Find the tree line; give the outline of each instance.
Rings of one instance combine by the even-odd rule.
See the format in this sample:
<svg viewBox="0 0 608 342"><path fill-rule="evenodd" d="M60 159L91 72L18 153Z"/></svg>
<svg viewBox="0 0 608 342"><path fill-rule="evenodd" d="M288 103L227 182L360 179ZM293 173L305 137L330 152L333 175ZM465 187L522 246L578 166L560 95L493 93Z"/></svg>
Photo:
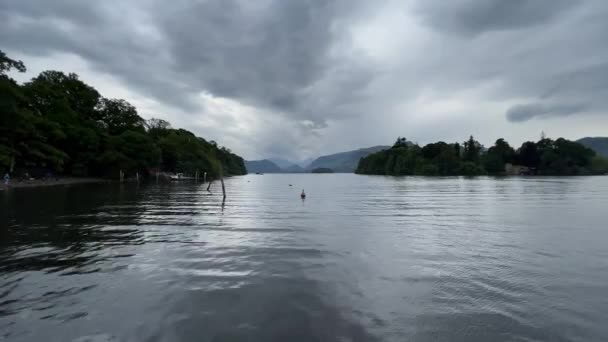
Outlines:
<svg viewBox="0 0 608 342"><path fill-rule="evenodd" d="M155 171L193 173L197 171L207 172L210 177L247 174L243 159L226 148L218 146L214 141L207 141L184 129L173 129L167 121L156 119L144 120L138 113L135 107L124 100L103 98L96 89L80 80L77 74L57 71L44 71L30 81L20 85L6 74L10 71L26 72L26 68L21 61L13 60L0 50L0 168L15 174L28 173L32 175L58 174L76 176L97 176L115 178L121 169L128 177L138 173L143 176Z"/></svg>
<svg viewBox="0 0 608 342"><path fill-rule="evenodd" d="M392 175L415 175L442 176L463 175L467 176L482 175L526 174L541 175L585 175L604 174L608 173L608 160L599 156L592 150L578 143L562 138L555 140L543 137L537 142L528 141L516 149L512 147L503 139L499 139L487 150L472 136L463 143L448 143L442 142L432 143L421 147L408 141L404 138L399 138L391 148L362 157L355 172L359 174Z"/></svg>

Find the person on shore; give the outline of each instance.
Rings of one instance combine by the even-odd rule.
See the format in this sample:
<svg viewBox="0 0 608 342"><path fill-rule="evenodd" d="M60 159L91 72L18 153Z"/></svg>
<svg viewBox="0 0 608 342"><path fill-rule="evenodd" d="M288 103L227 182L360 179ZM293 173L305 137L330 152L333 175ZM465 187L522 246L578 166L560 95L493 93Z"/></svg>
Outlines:
<svg viewBox="0 0 608 342"><path fill-rule="evenodd" d="M8 185L10 180L10 176L9 173L5 173L4 178L4 184L7 185Z"/></svg>

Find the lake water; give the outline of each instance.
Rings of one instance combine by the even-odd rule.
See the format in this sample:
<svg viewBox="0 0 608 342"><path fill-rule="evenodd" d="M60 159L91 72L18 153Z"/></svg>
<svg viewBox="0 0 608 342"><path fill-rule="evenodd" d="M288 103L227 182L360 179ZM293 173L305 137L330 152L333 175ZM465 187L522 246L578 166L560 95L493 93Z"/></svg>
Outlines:
<svg viewBox="0 0 608 342"><path fill-rule="evenodd" d="M395 178L339 174L331 175L252 175L227 179L228 198L223 206L218 183L209 195L203 185L185 184L145 185L91 185L0 191L0 340L13 341L511 341L608 341L608 177L554 178ZM309 196L304 202L298 196L303 187Z"/></svg>

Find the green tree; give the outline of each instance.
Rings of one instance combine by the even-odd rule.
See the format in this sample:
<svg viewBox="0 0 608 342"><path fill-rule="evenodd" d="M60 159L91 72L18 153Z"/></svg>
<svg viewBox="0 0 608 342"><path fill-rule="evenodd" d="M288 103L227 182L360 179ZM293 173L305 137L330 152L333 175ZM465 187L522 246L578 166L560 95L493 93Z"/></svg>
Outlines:
<svg viewBox="0 0 608 342"><path fill-rule="evenodd" d="M596 156L592 158L590 168L590 173L596 175L608 175L608 159L596 155Z"/></svg>
<svg viewBox="0 0 608 342"><path fill-rule="evenodd" d="M475 163L479 162L479 158L481 150L481 145L476 141L472 135L471 135L469 139L465 142L464 143L464 160L467 161Z"/></svg>
<svg viewBox="0 0 608 342"><path fill-rule="evenodd" d="M145 122L138 114L136 108L126 101L121 99L110 99L102 98L96 110L95 118L110 135L118 135L128 130L141 132L145 131Z"/></svg>
<svg viewBox="0 0 608 342"><path fill-rule="evenodd" d="M482 167L475 163L470 161L467 161L461 164L460 174L466 176L474 176L481 175L485 174L485 170Z"/></svg>
<svg viewBox="0 0 608 342"><path fill-rule="evenodd" d="M103 166L106 176L117 177L120 169L128 175L132 175L138 172L143 175L151 168L157 167L160 161L160 151L151 138L144 133L137 131L126 131L119 135L110 137L108 143L108 147L98 160L99 164Z"/></svg>
<svg viewBox="0 0 608 342"><path fill-rule="evenodd" d="M67 74L57 71L45 71L23 86L24 93L35 115L43 120L47 121L46 125L54 128L49 134L45 134L46 138L45 143L65 155L64 165L61 169L53 168L57 171L65 171L74 175L88 175L97 157L101 153L104 137L104 132L95 122L96 108L100 99L100 95L95 89L81 81L76 74Z"/></svg>
<svg viewBox="0 0 608 342"><path fill-rule="evenodd" d="M22 73L26 71L26 68L23 62L19 60L14 60L6 56L6 55L1 49L0 51L0 77L3 76L12 69L16 69L17 71L22 72Z"/></svg>
<svg viewBox="0 0 608 342"><path fill-rule="evenodd" d="M12 171L28 172L49 170L70 175L84 175L91 174L117 177L120 169L131 175L137 172L143 175L150 169L160 167L167 171L208 172L210 176L246 174L244 160L225 147L220 147L214 142L208 142L185 130L175 130L164 120L152 119L145 122L138 114L136 108L124 100L102 98L96 90L79 79L76 74L68 74L58 71L45 71L24 85L19 85L5 73L14 69L22 72L26 69L21 61L13 60L0 51L0 166Z"/></svg>
<svg viewBox="0 0 608 342"><path fill-rule="evenodd" d="M393 146L393 148L406 148L408 147L408 143L406 138L398 137L396 141Z"/></svg>
<svg viewBox="0 0 608 342"><path fill-rule="evenodd" d="M543 139L537 143L539 156L539 173L551 175L568 175L587 174L591 173L590 168L596 152L578 143L561 138L554 141L547 139Z"/></svg>
<svg viewBox="0 0 608 342"><path fill-rule="evenodd" d="M483 164L485 169L490 173L494 174L499 173L503 173L505 170L505 163L513 163L515 159L515 150L502 138L497 140L493 146L489 148L486 154L483 159Z"/></svg>
<svg viewBox="0 0 608 342"><path fill-rule="evenodd" d="M42 117L34 115L30 110L29 100L24 94L20 86L12 79L7 76L6 72L15 69L20 72L25 72L25 67L21 61L16 61L8 57L0 50L0 164L10 172L14 171L16 167L45 167L49 166L61 170L67 157L64 152L49 144L49 137L63 137L63 133L56 125Z"/></svg>
<svg viewBox="0 0 608 342"><path fill-rule="evenodd" d="M518 151L519 161L522 165L533 168L537 168L539 164L540 160L540 155L536 143L529 141L528 142L524 142Z"/></svg>
<svg viewBox="0 0 608 342"><path fill-rule="evenodd" d="M171 128L170 122L160 119L153 118L145 121L145 127L149 135L156 141L164 136L168 133Z"/></svg>
<svg viewBox="0 0 608 342"><path fill-rule="evenodd" d="M24 110L22 105L25 101L17 83L12 79L4 74L13 68L17 68L21 72L26 72L22 62L18 62L8 58L1 50L0 53L0 165L12 172L19 153L17 144L29 135L29 130L33 129L29 121L24 118Z"/></svg>

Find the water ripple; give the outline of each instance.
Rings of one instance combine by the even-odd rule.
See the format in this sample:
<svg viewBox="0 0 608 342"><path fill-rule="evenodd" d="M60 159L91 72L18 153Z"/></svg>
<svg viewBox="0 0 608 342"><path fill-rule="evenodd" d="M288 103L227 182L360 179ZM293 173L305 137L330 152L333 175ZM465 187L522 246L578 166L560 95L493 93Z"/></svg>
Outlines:
<svg viewBox="0 0 608 342"><path fill-rule="evenodd" d="M355 341L608 341L605 316L608 311L608 256L605 206L608 202L608 179L604 177L562 178L472 178L375 177L348 175L253 175L227 179L228 198L224 201L219 193L208 193L201 184L87 185L49 189L20 189L2 193L0 241L0 339L11 341ZM304 187L309 197L301 202L298 193Z"/></svg>

